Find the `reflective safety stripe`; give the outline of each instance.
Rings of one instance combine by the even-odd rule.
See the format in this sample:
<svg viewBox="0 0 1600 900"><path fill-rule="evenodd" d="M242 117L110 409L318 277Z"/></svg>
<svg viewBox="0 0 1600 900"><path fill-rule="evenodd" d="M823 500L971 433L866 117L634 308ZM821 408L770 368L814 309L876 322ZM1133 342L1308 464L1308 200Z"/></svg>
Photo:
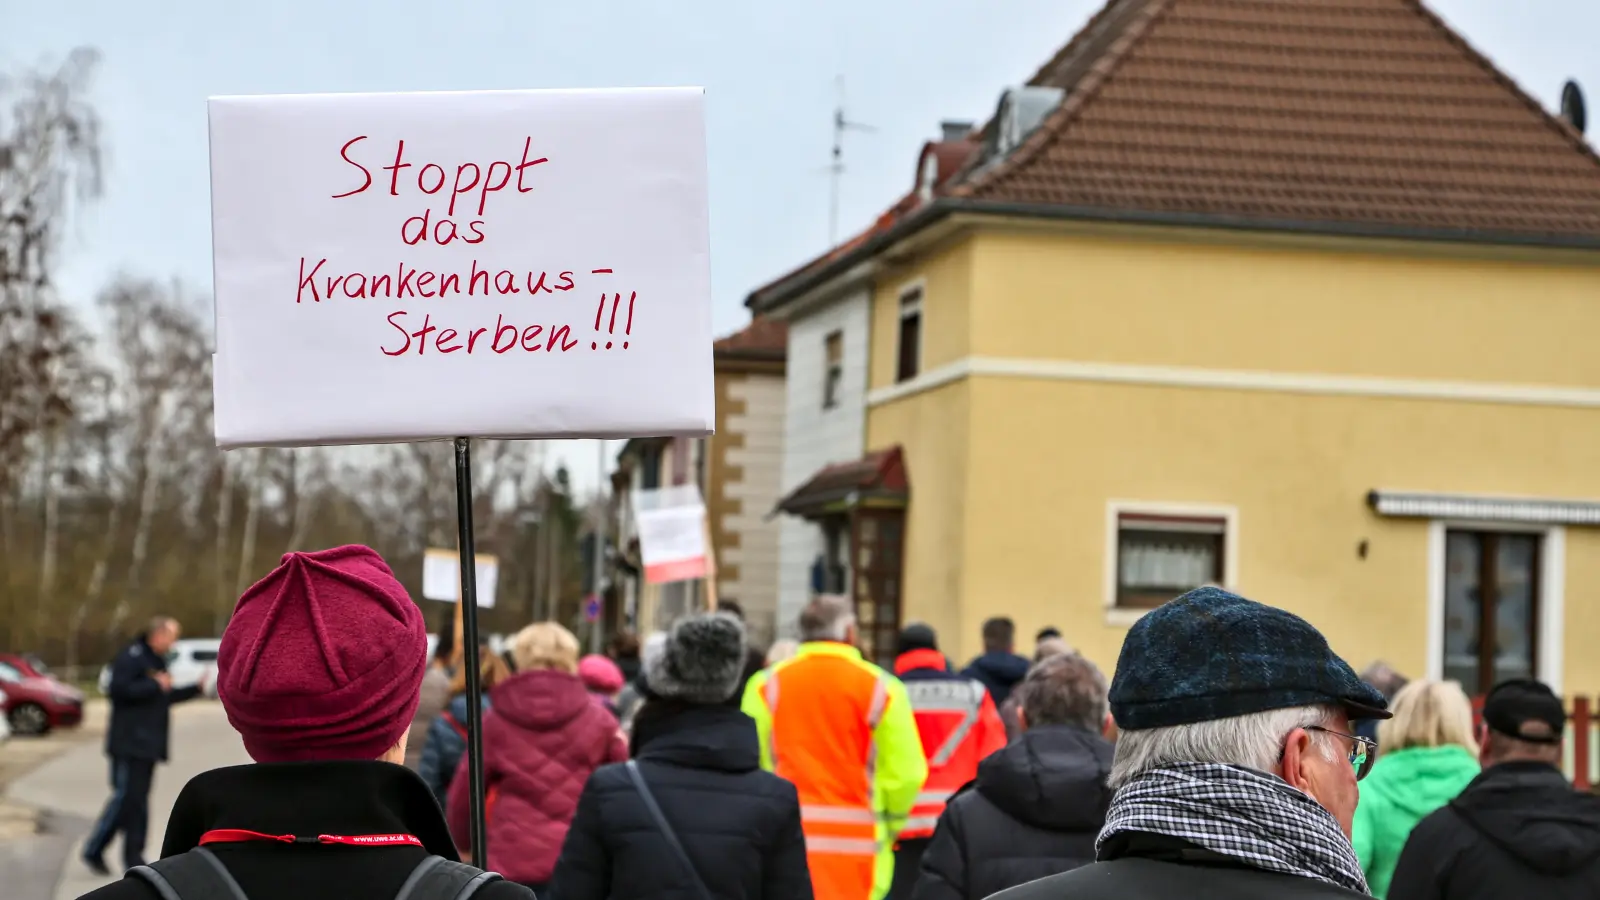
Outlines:
<svg viewBox="0 0 1600 900"><path fill-rule="evenodd" d="M888 688L884 677L880 675L876 680L867 718L868 729L876 729L886 708L888 697Z"/></svg>
<svg viewBox="0 0 1600 900"><path fill-rule="evenodd" d="M938 816L915 816L908 819L905 824L901 832L933 831L936 827Z"/></svg>
<svg viewBox="0 0 1600 900"><path fill-rule="evenodd" d="M923 804L946 803L955 792L952 790L932 790L920 792L916 798L915 803L919 805Z"/></svg>
<svg viewBox="0 0 1600 900"><path fill-rule="evenodd" d="M802 822L862 824L871 825L876 823L876 817L870 809L850 807L824 806L801 804Z"/></svg>
<svg viewBox="0 0 1600 900"><path fill-rule="evenodd" d="M978 720L982 709L983 696L986 689L976 681L967 682L971 693L965 712L965 716L959 726L951 732L935 754L929 758L930 766L937 767L946 764L959 748Z"/></svg>
<svg viewBox="0 0 1600 900"><path fill-rule="evenodd" d="M763 693L768 709L769 717L775 717L779 696L778 673L776 669L771 669L763 686ZM775 734L769 733L768 749L772 771L777 771L778 757L775 739Z"/></svg>
<svg viewBox="0 0 1600 900"><path fill-rule="evenodd" d="M805 841L808 852L866 856L876 856L879 850L879 845L875 840L869 839L826 837L813 837L807 836Z"/></svg>

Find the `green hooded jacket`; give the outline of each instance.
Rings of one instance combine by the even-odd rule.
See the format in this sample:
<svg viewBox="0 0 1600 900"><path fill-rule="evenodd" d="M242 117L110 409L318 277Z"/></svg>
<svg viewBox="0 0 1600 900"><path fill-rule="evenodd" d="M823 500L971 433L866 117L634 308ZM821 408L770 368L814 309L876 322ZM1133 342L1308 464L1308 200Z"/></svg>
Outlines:
<svg viewBox="0 0 1600 900"><path fill-rule="evenodd" d="M1372 771L1359 785L1359 803L1354 817L1352 842L1374 897L1385 898L1398 859L1410 833L1420 820L1457 796L1480 772L1479 763L1469 750L1459 744L1431 748L1411 748L1385 753L1377 760Z"/></svg>

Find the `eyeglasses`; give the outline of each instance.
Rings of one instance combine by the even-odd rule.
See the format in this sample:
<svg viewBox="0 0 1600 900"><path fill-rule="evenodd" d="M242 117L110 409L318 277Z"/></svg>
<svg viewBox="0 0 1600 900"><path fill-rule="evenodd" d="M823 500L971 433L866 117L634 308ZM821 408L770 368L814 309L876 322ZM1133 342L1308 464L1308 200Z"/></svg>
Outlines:
<svg viewBox="0 0 1600 900"><path fill-rule="evenodd" d="M1353 742L1347 758L1355 770L1357 781L1363 779L1369 772L1377 756L1377 742L1365 737L1336 731L1320 726L1305 726L1305 730L1320 732L1348 739Z"/></svg>

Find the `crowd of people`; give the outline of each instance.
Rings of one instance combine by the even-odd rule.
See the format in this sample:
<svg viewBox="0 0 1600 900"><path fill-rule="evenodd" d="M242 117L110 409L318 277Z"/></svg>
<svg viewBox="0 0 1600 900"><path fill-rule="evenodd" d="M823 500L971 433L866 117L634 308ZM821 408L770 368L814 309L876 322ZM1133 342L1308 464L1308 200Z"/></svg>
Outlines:
<svg viewBox="0 0 1600 900"><path fill-rule="evenodd" d="M803 900L1013 900L1385 897L1400 900L1600 897L1600 799L1571 787L1560 770L1566 715L1560 698L1536 680L1507 680L1485 697L1480 717L1455 682L1407 681L1381 663L1358 675L1303 618L1211 586L1189 592L1144 615L1128 631L1111 681L1052 628L1038 633L1032 658L1016 653L1015 624L1000 616L982 625L983 653L958 670L925 623L903 628L891 672L862 657L852 603L840 596L815 596L797 620L798 641L752 647L736 604L683 618L643 640L619 634L607 655L581 656L576 638L556 622L534 622L480 661L487 858L461 862L472 842L465 674L447 634L430 660L421 613L375 551L357 546L291 555L241 598L221 642L216 693L255 764L205 772L186 785L173 809L158 862L144 863L144 797L151 769L165 757L167 707L197 692L172 688L161 657L179 625L159 618L112 665L111 799L84 848L85 864L103 871L107 843L120 832L127 877L86 896L95 900L466 900L652 898Z"/></svg>

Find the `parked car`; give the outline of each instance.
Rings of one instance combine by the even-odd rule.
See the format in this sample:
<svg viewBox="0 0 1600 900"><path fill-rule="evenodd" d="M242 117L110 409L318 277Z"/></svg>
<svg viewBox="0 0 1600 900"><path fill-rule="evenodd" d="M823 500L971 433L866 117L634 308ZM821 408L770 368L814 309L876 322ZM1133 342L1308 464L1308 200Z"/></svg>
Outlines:
<svg viewBox="0 0 1600 900"><path fill-rule="evenodd" d="M204 682L210 689L215 686L217 661L221 640L213 638L197 638L177 640L167 655L168 670L174 687L185 687ZM99 689L103 695L109 690L110 667L102 667L99 678Z"/></svg>
<svg viewBox="0 0 1600 900"><path fill-rule="evenodd" d="M41 658L35 654L29 653L12 653L0 652L0 662L10 666L25 676L30 677L45 678L58 681L60 680L45 664Z"/></svg>
<svg viewBox="0 0 1600 900"><path fill-rule="evenodd" d="M3 706L4 715L13 733L21 735L42 735L54 728L76 726L81 722L83 711L83 696L80 691L52 679L25 675L16 668L0 661L0 686L6 697Z"/></svg>

